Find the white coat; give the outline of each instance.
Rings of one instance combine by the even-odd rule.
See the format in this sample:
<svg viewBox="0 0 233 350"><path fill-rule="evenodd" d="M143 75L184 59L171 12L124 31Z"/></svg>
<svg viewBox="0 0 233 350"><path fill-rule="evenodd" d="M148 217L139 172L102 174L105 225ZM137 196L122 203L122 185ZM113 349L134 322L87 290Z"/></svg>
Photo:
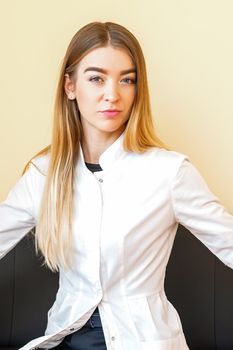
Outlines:
<svg viewBox="0 0 233 350"><path fill-rule="evenodd" d="M103 171L92 174L85 166L82 153L78 162L74 186L74 210L73 221L74 247L74 261L71 269L67 271L60 269L59 289L54 304L48 314L48 324L45 336L33 340L20 349L28 350L38 347L50 348L58 344L64 337L82 327L98 304L108 350L188 350L178 314L166 297L164 290L165 271L174 240L178 222L185 226L227 265L233 268L233 216L227 213L207 187L198 173L185 156L174 152L155 148L143 154L139 154L123 151L122 136L100 156L100 164ZM12 190L5 201L0 206L0 256L5 255L37 222L39 208L44 185L49 156L42 156L37 159Z"/></svg>

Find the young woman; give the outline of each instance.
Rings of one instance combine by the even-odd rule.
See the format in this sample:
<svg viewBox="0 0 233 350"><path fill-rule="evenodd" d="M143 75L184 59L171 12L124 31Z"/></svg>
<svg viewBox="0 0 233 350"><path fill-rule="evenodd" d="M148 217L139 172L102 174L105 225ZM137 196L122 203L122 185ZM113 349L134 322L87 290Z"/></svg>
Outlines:
<svg viewBox="0 0 233 350"><path fill-rule="evenodd" d="M65 56L57 91L52 144L31 160L23 176L0 207L0 249L3 257L32 227L36 226L36 243L50 269L60 271L60 283L55 302L48 314L48 323L45 336L33 340L21 349L52 348L83 350L161 350L188 349L177 312L168 301L164 292L164 280L166 267L172 247L178 223L183 224L228 266L233 267L233 217L227 213L206 185L186 156L167 150L155 134L150 107L145 64L142 52L138 42L128 30L118 24L94 22L84 27L73 37Z"/></svg>

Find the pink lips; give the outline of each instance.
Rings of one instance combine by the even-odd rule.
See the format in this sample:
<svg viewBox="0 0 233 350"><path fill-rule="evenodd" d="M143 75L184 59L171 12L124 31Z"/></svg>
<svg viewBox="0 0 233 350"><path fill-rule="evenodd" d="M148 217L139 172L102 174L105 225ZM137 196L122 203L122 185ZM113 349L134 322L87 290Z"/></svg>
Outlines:
<svg viewBox="0 0 233 350"><path fill-rule="evenodd" d="M114 117L118 115L121 111L116 109L107 109L109 110L105 110L101 111L102 114L107 117Z"/></svg>

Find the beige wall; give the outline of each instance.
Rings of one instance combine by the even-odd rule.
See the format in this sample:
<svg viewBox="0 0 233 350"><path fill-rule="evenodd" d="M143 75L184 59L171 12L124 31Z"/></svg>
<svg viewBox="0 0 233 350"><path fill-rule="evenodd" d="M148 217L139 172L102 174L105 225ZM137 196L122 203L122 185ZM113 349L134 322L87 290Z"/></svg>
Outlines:
<svg viewBox="0 0 233 350"><path fill-rule="evenodd" d="M12 186L16 182L25 163L33 154L48 144L50 139L52 106L59 64L70 39L79 28L88 22L95 20L109 20L118 22L128 27L139 38L146 56L153 109L160 135L171 148L189 155L192 161L199 169L212 189L229 209L233 212L233 163L232 159L233 147L233 23L232 19L233 7L232 0L113 0L84 1L68 0L0 0L0 41L1 45L0 72L1 79L0 148L0 199L2 200Z"/></svg>

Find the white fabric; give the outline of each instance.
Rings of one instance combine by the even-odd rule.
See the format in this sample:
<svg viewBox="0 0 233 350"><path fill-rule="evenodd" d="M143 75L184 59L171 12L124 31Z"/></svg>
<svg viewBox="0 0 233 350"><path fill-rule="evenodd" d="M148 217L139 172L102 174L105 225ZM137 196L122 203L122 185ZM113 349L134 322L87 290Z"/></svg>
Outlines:
<svg viewBox="0 0 233 350"><path fill-rule="evenodd" d="M82 153L77 165L74 187L74 217L73 222L74 244L74 260L72 269L65 271L60 268L60 283L55 303L48 314L48 324L45 336L33 340L21 349L28 350L37 347L49 348L58 344L66 335L79 329L87 320L98 304L108 350L188 350L178 314L174 308L168 301L164 292L164 279L166 267L172 247L178 223L185 226L228 266L233 267L233 217L225 211L216 198L209 190L197 171L183 155L170 151L155 148L143 154L138 154L124 151L122 145L123 135L101 155L100 162L103 171L92 174L85 166ZM49 157L43 156L34 161L36 168L33 164L8 195L7 200L0 205L0 256L5 255L32 227L36 225Z"/></svg>

